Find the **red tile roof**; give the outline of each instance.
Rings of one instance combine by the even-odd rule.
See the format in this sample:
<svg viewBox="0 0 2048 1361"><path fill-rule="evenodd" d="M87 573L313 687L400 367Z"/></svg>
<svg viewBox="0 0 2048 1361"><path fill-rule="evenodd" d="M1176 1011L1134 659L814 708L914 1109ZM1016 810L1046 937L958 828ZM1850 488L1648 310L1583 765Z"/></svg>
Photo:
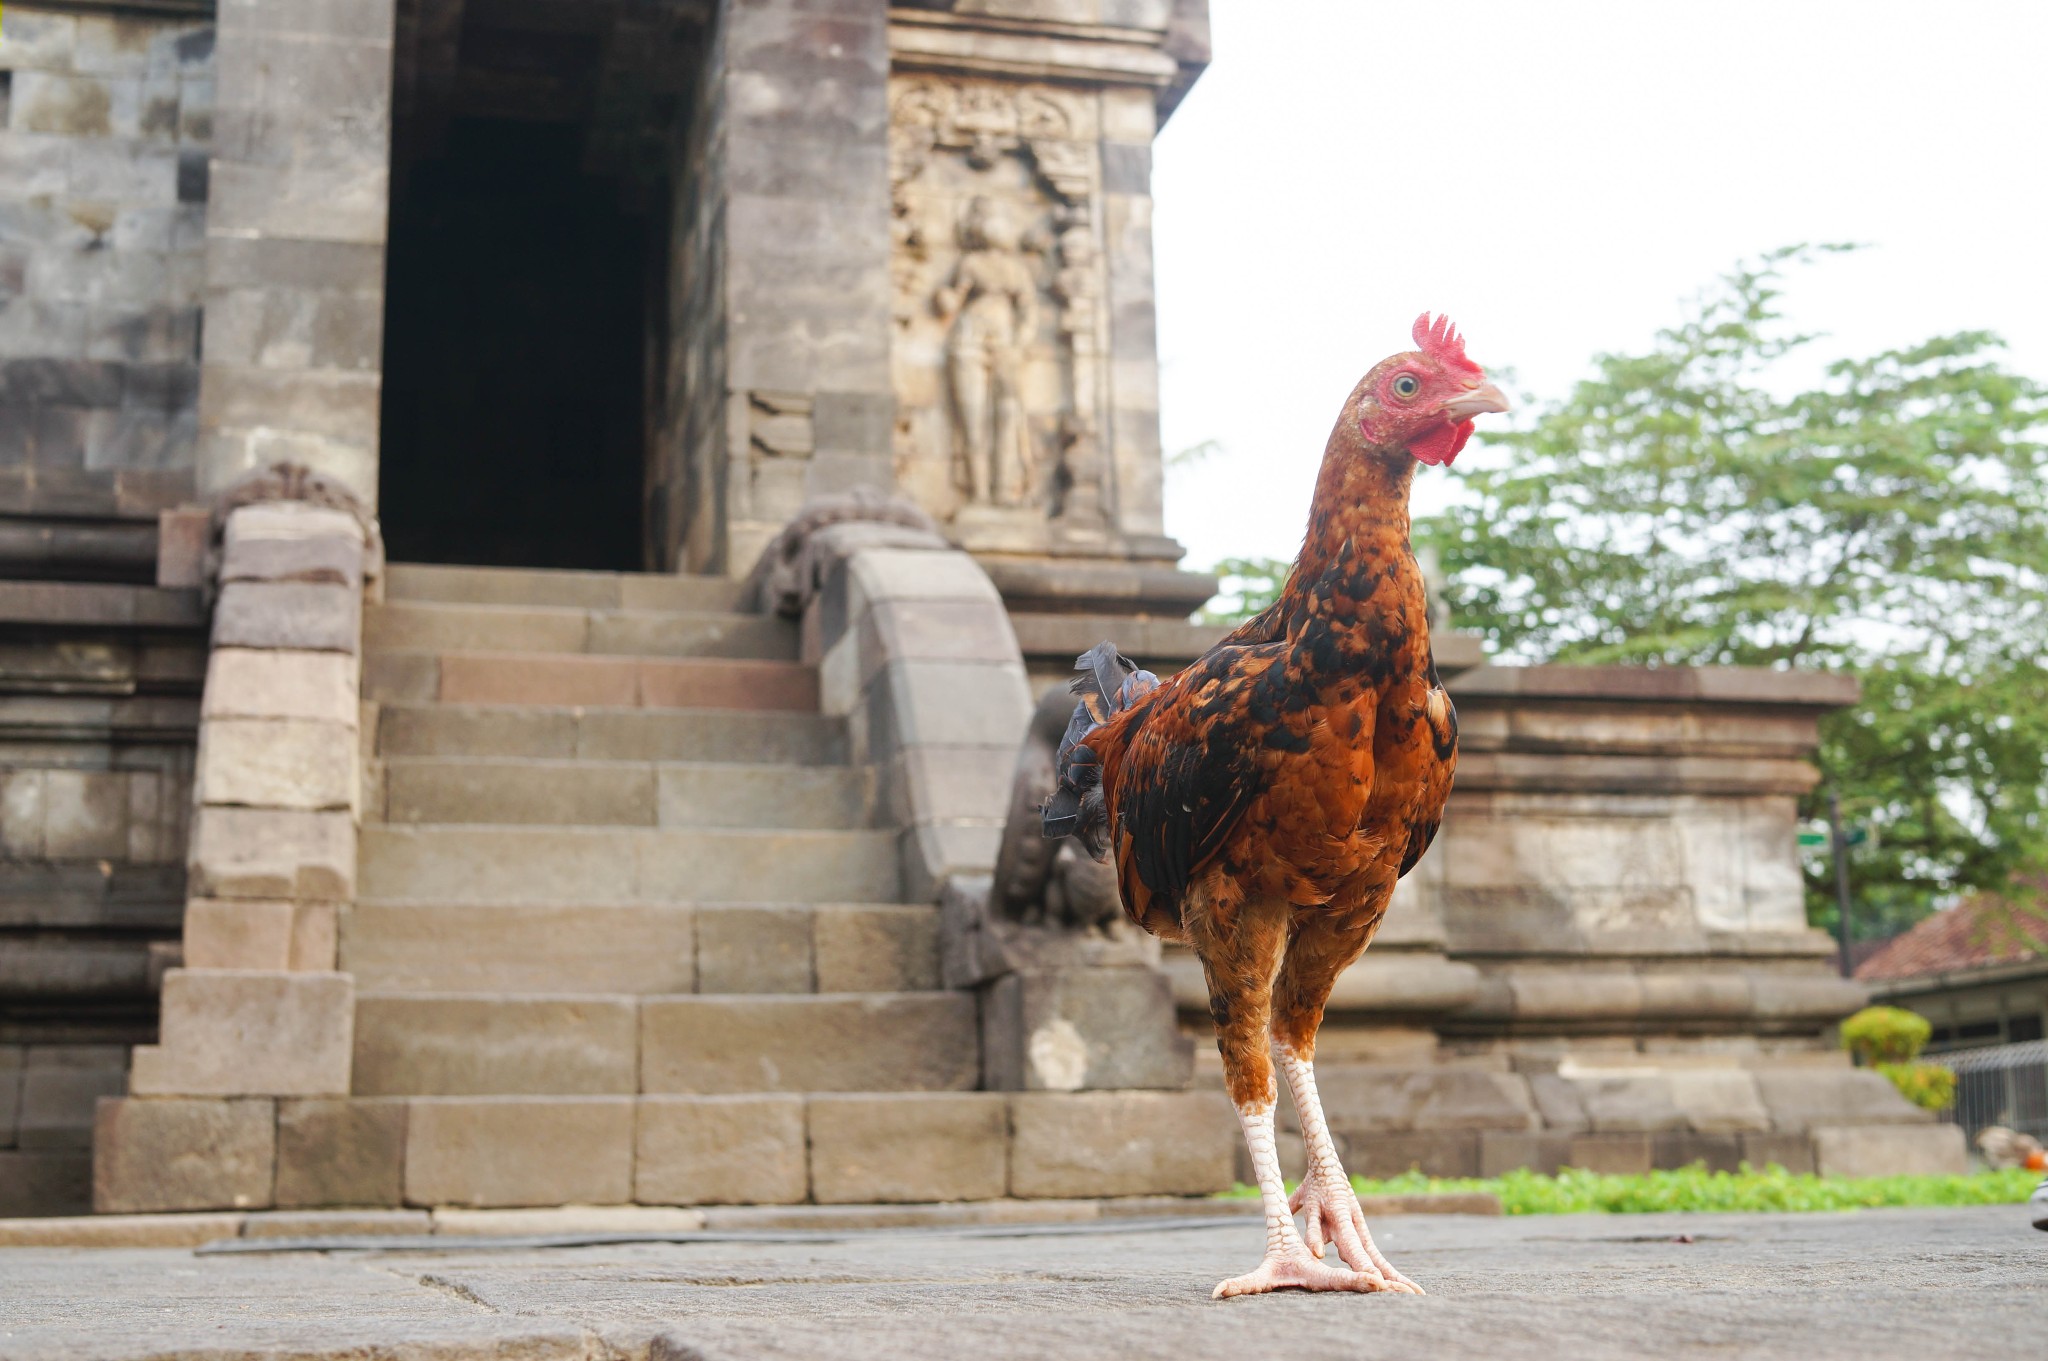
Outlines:
<svg viewBox="0 0 2048 1361"><path fill-rule="evenodd" d="M2048 957L2048 893L2029 904L2014 904L1990 895L1979 895L1951 909L1940 911L1888 941L1855 968L1855 977L1867 981L1895 980Z"/></svg>

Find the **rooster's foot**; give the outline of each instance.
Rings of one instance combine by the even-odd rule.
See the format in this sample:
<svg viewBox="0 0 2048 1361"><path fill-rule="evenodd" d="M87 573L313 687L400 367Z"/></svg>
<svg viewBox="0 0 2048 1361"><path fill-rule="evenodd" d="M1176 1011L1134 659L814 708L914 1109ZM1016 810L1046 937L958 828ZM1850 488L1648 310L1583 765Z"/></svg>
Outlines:
<svg viewBox="0 0 2048 1361"><path fill-rule="evenodd" d="M1216 1286L1212 1298L1219 1298L1294 1289L1317 1292L1340 1291L1371 1293L1393 1288L1378 1272L1362 1272L1326 1264L1311 1255L1306 1248L1297 1242L1291 1249L1269 1254L1255 1271L1224 1281Z"/></svg>
<svg viewBox="0 0 2048 1361"><path fill-rule="evenodd" d="M1356 1272L1378 1276L1383 1283L1379 1288L1399 1293L1426 1294L1424 1290L1391 1265L1374 1245L1356 1195L1346 1179L1311 1177L1303 1181L1289 1201L1289 1210L1305 1215L1304 1237L1308 1254L1320 1260L1325 1242L1335 1245L1342 1260Z"/></svg>

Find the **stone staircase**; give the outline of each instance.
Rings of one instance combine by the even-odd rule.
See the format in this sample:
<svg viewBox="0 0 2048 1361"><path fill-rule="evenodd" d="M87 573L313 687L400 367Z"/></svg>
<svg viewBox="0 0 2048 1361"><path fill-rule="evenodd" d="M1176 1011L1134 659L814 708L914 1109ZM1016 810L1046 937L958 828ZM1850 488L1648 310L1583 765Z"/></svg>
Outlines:
<svg viewBox="0 0 2048 1361"><path fill-rule="evenodd" d="M384 601L364 615L365 762L357 899L340 922L339 962L357 989L351 1099L284 1102L279 1114L278 1204L546 1204L937 1200L1200 1190L1214 1172L1174 1163L1170 1130L1133 1142L1123 1119L1175 1093L984 1093L976 996L940 989L937 908L903 902L898 830L879 806L874 772L849 764L845 719L819 714L817 671L799 663L796 625L738 609L738 584L716 579L393 565ZM1073 1135L1075 1121L1118 1143L1123 1162Z"/></svg>

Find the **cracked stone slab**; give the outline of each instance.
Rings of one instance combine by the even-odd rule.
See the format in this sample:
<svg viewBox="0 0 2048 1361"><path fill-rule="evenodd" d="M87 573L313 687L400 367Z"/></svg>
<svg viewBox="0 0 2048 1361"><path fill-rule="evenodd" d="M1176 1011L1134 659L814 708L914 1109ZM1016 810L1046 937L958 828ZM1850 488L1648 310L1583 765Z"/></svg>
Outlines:
<svg viewBox="0 0 2048 1361"><path fill-rule="evenodd" d="M1258 1257L1259 1221L1018 1226L1013 1235L921 1229L772 1241L612 1244L579 1248L489 1247L451 1241L370 1252L197 1254L185 1249L0 1250L0 1355L14 1361L238 1356L253 1361L379 1356L436 1361L685 1361L761 1358L1117 1358L1168 1354L1184 1361L1234 1361L1277 1353L1366 1357L1483 1356L1495 1361L1709 1355L1810 1360L2035 1354L2048 1312L2039 1281L2048 1246L2020 1206L1827 1214L1385 1218L1374 1225L1380 1247L1432 1292L1428 1298L1281 1295L1212 1302L1209 1287Z"/></svg>

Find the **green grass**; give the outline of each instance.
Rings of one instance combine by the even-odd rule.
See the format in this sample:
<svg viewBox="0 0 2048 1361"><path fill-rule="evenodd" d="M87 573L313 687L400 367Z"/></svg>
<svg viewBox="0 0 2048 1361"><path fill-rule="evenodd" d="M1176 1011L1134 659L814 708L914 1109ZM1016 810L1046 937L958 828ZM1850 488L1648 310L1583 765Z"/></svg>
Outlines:
<svg viewBox="0 0 2048 1361"><path fill-rule="evenodd" d="M1499 1197L1506 1214L1637 1213L1672 1211L1828 1211L1878 1207L1984 1205L2024 1202L2041 1178L2039 1174L2019 1169L1958 1175L1907 1175L1873 1178L1843 1178L1791 1173L1776 1165L1757 1170L1745 1163L1739 1172L1709 1172L1702 1163L1679 1169L1616 1176L1567 1167L1554 1176L1519 1169L1497 1178L1431 1178L1416 1172L1381 1180L1353 1177L1353 1185L1361 1196L1437 1192L1489 1192ZM1257 1189L1239 1184L1227 1197L1256 1197Z"/></svg>

